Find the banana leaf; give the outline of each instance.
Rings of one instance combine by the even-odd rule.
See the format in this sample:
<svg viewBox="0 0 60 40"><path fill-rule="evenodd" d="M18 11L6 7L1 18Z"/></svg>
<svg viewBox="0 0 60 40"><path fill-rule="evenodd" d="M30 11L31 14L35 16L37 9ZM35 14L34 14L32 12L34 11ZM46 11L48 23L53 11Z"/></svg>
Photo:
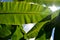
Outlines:
<svg viewBox="0 0 60 40"><path fill-rule="evenodd" d="M22 31L21 33L21 28L17 26L16 30L13 34L11 38L11 40L18 40L22 38L23 36Z"/></svg>
<svg viewBox="0 0 60 40"><path fill-rule="evenodd" d="M23 1L25 2L2 2L1 6L2 10L3 8L2 13L38 13L44 10L44 7L43 6L38 4L37 5L33 4L35 5L31 4L29 3L31 2L27 2ZM38 8L38 12L37 10ZM0 12L1 14L1 10Z"/></svg>
<svg viewBox="0 0 60 40"><path fill-rule="evenodd" d="M4 24L15 25L25 24L30 23L35 23L41 20L47 16L50 15L51 11L49 10L51 9L45 8L41 5L35 5L24 2L3 2L2 5L3 3L2 10L0 13L0 24ZM16 9L16 7L17 7L17 8ZM40 17L40 18L39 19L39 17Z"/></svg>

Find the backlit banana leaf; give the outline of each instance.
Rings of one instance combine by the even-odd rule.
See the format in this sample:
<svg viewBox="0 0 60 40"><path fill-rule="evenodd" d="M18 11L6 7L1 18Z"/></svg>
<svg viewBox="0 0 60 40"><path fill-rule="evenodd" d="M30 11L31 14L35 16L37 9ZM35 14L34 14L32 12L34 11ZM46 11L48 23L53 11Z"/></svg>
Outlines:
<svg viewBox="0 0 60 40"><path fill-rule="evenodd" d="M2 8L2 14L3 13L39 13L44 10L44 7L43 6L38 4L37 5L33 4L35 5L31 4L29 3L31 2L2 2L1 5L2 7L0 7L1 8ZM1 10L0 12L1 14ZM37 11L37 9L38 9L38 10Z"/></svg>
<svg viewBox="0 0 60 40"><path fill-rule="evenodd" d="M3 6L1 8L2 8L2 11L0 11L0 24L7 24L8 25L9 24L9 25L20 25L20 24L27 24L27 23L36 23L40 21L52 13L51 12L50 9L47 8L45 8L41 5L38 4L36 6L35 4L31 4L29 2L26 3L26 2L5 2L1 4ZM37 28L39 27L39 29L37 31L39 31L41 28L47 21L45 22L44 21L40 23L36 24L39 25ZM16 35L16 36L20 36L18 35L19 34L19 31L16 31L16 33L13 34L13 36L12 36L12 40L15 40L15 38L14 35ZM16 40L19 40L20 39L20 37L17 38ZM17 35L16 33L18 33ZM41 26L40 26L41 23ZM19 29L16 29L19 30ZM34 35L35 36L35 35ZM22 37L21 38L22 38Z"/></svg>
<svg viewBox="0 0 60 40"><path fill-rule="evenodd" d="M0 13L0 24L4 24L17 25L29 23L35 23L41 20L47 16L50 15L50 11L51 13L50 9L46 8L45 8L41 5L37 5L31 4L24 2L5 2L1 3L3 4L2 8L1 6L2 10Z"/></svg>

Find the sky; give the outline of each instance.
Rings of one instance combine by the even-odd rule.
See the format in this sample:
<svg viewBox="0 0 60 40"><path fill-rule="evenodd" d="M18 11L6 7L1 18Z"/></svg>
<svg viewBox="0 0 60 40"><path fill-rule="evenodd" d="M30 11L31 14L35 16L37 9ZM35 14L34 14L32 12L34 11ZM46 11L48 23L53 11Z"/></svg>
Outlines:
<svg viewBox="0 0 60 40"><path fill-rule="evenodd" d="M1 2L8 2L9 1L10 2L14 0L1 0Z"/></svg>

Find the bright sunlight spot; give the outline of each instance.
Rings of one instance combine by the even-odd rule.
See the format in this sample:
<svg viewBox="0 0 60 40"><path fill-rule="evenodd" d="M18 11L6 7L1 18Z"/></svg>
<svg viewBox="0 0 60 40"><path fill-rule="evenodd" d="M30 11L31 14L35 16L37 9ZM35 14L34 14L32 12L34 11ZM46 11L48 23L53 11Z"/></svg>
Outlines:
<svg viewBox="0 0 60 40"><path fill-rule="evenodd" d="M32 23L28 24L24 24L22 25L25 32L27 33L28 32L34 27L35 23ZM35 38L29 38L31 39L26 39L29 40L35 40Z"/></svg>
<svg viewBox="0 0 60 40"><path fill-rule="evenodd" d="M45 6L47 5L43 4L44 7L47 7Z"/></svg>
<svg viewBox="0 0 60 40"><path fill-rule="evenodd" d="M1 2L12 2L14 0L1 0Z"/></svg>
<svg viewBox="0 0 60 40"><path fill-rule="evenodd" d="M54 12L60 9L60 8L55 6L54 4L53 6L49 6L49 7L52 11L53 12Z"/></svg>
<svg viewBox="0 0 60 40"><path fill-rule="evenodd" d="M32 29L34 27L35 23L32 23L28 24L24 24L22 25L24 30L26 33Z"/></svg>
<svg viewBox="0 0 60 40"><path fill-rule="evenodd" d="M28 40L35 40L35 38L31 38Z"/></svg>
<svg viewBox="0 0 60 40"><path fill-rule="evenodd" d="M52 31L52 34L50 40L54 40L54 36L55 26Z"/></svg>

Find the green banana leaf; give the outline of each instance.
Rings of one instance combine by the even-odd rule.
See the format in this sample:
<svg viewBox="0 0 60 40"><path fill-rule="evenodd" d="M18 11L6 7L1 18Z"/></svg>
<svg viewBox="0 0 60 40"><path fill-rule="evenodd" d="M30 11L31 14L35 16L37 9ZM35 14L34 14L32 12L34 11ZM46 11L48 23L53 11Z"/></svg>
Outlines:
<svg viewBox="0 0 60 40"><path fill-rule="evenodd" d="M44 18L49 15L50 15L50 11L51 13L50 9L46 8L45 8L41 5L35 5L24 2L3 2L3 4L2 2L3 6L2 10L0 14L0 24L4 24L15 25L25 24L30 23L36 23ZM17 8L16 9L16 7L17 7ZM39 17L40 17L40 18L39 19Z"/></svg>
<svg viewBox="0 0 60 40"><path fill-rule="evenodd" d="M18 40L22 38L23 36L22 31L21 33L20 27L17 26L16 30L13 34L11 38L11 40Z"/></svg>
<svg viewBox="0 0 60 40"><path fill-rule="evenodd" d="M2 13L39 13L44 10L44 7L43 6L38 4L37 5L33 4L35 5L31 4L29 3L31 2L27 2L23 1L24 2L2 2L1 6L2 5L4 5L0 8L2 8ZM0 10L0 12L1 12L1 11Z"/></svg>
<svg viewBox="0 0 60 40"><path fill-rule="evenodd" d="M41 5L38 4L36 6L35 4L30 4L29 2L5 2L1 4L3 6L1 8L2 8L2 11L0 12L0 24L7 24L7 25L20 25L20 24L27 24L27 23L36 23L40 21L52 13L51 12L50 9L47 8L45 8ZM16 32L14 32L14 34L12 36L11 40L15 40L15 38L16 38L16 40L19 40L20 38L19 36L21 35L21 36L23 36L21 35L22 33L20 35L18 35L20 33L19 28L18 29L16 29ZM40 29L46 22L42 22L37 24L37 25L42 24L41 27L38 29L38 32ZM16 37L13 36L16 35ZM17 33L19 33L17 34ZM17 7L17 8L16 8ZM18 38L17 38L18 37ZM21 38L22 38L22 37Z"/></svg>

